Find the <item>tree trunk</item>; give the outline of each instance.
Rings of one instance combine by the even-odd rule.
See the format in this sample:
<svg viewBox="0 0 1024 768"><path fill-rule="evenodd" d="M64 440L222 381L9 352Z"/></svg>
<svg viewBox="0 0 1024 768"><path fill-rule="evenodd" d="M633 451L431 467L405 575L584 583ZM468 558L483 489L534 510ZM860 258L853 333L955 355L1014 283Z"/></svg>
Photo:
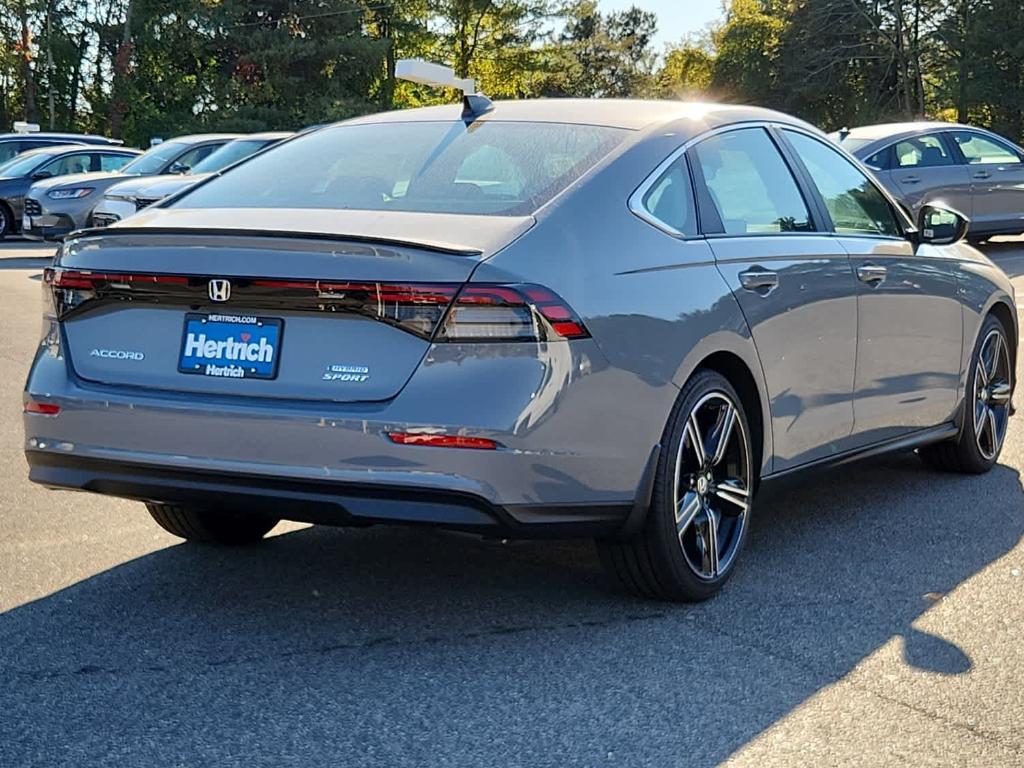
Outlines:
<svg viewBox="0 0 1024 768"><path fill-rule="evenodd" d="M27 2L23 0L19 6L19 16L21 31L21 71L24 91L23 96L23 113L24 119L35 123L38 119L36 100L36 85L32 65L32 36L29 21Z"/></svg>
<svg viewBox="0 0 1024 768"><path fill-rule="evenodd" d="M114 78L112 90L112 99L110 115L110 133L115 138L121 138L123 127L124 118L127 112L127 81L130 73L131 57L133 52L131 24L133 5L133 0L129 0L126 6L125 17L121 41L114 59Z"/></svg>

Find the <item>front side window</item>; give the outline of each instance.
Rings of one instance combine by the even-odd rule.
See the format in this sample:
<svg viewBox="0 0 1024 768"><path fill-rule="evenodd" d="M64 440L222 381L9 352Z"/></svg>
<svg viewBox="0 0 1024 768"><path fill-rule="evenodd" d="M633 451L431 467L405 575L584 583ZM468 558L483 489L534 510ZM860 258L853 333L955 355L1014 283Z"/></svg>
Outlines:
<svg viewBox="0 0 1024 768"><path fill-rule="evenodd" d="M995 140L974 132L964 131L959 131L951 133L960 150L969 164L997 164L1001 165L1012 164L1021 164L1021 158L1008 147Z"/></svg>
<svg viewBox="0 0 1024 768"><path fill-rule="evenodd" d="M898 168L919 167L932 167L950 165L954 162L944 145L940 136L933 134L929 134L907 138L896 143L895 148L896 164Z"/></svg>
<svg viewBox="0 0 1024 768"><path fill-rule="evenodd" d="M91 165L91 155L88 153L77 153L70 155L65 155L45 165L41 170L48 171L54 176L61 176L70 174L85 173L90 171Z"/></svg>
<svg viewBox="0 0 1024 768"><path fill-rule="evenodd" d="M803 163L822 197L837 233L846 234L902 237L902 232L894 212L887 199L864 173L846 158L824 143L805 134L794 131L784 130L786 136Z"/></svg>
<svg viewBox="0 0 1024 768"><path fill-rule="evenodd" d="M187 170L193 169L202 161L212 154L223 145L205 145L194 148L185 153L174 161L172 168L181 168Z"/></svg>
<svg viewBox="0 0 1024 768"><path fill-rule="evenodd" d="M694 208L692 203L691 184L685 156L681 156L671 164L643 194L640 201L644 210L652 217L679 234L695 234L696 230Z"/></svg>
<svg viewBox="0 0 1024 768"><path fill-rule="evenodd" d="M735 235L813 231L809 210L787 165L765 130L761 128L747 128L712 136L698 144L694 150L703 180L721 219L726 234Z"/></svg>
<svg viewBox="0 0 1024 768"><path fill-rule="evenodd" d="M176 205L192 208L293 208L350 209L517 216L531 214L589 170L629 134L626 130L600 126L484 120L468 125L462 122L399 122L334 126L309 133L272 148L179 199Z"/></svg>

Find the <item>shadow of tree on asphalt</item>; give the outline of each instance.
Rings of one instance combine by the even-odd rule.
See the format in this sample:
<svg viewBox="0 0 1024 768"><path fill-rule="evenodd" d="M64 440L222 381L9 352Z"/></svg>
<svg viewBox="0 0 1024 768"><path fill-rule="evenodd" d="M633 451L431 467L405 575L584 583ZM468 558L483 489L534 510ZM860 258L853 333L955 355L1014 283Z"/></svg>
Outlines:
<svg viewBox="0 0 1024 768"><path fill-rule="evenodd" d="M927 596L946 594L1013 548L1024 530L1019 473L1002 465L983 478L930 473L910 454L882 459L818 477L765 501L757 511L747 550L731 583L718 598L698 606L680 606L638 601L609 592L589 542L500 542L422 529L380 528L353 530L310 528L273 537L258 546L230 551L189 544L170 546L0 615L0 763L22 766L61 743L83 764L165 765L181 763L438 765L442 755L489 754L494 765L595 765L613 753L618 764L710 766L718 763L896 636L903 636L906 663L937 674L962 675L973 663L959 648L912 625L934 602ZM454 758L451 764L475 764L475 758Z"/></svg>

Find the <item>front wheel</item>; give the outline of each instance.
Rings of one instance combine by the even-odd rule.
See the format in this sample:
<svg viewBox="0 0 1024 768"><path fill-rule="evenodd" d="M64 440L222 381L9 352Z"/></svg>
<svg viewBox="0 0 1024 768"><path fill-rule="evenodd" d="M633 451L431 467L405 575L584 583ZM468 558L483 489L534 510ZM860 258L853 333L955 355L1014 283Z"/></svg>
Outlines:
<svg viewBox="0 0 1024 768"><path fill-rule="evenodd" d="M1011 407L1013 367L1012 357L1005 327L996 317L989 315L983 324L972 356L963 408L961 433L957 439L920 448L919 453L923 460L931 466L944 471L977 474L987 472L996 464L1006 436Z"/></svg>
<svg viewBox="0 0 1024 768"><path fill-rule="evenodd" d="M712 597L730 577L745 541L752 506L754 483L753 450L747 417L736 391L725 377L714 371L700 371L685 385L667 427L657 471L651 508L640 531L628 541L598 541L599 552L607 568L627 590L637 595L675 601L700 601Z"/></svg>
<svg viewBox="0 0 1024 768"><path fill-rule="evenodd" d="M13 214L9 208L4 204L0 202L0 241L4 240L7 236L13 234L14 228Z"/></svg>
<svg viewBox="0 0 1024 768"><path fill-rule="evenodd" d="M260 540L280 521L275 519L243 513L226 511L175 504L146 503L146 507L153 519L165 530L174 535L187 540L230 545L252 544Z"/></svg>

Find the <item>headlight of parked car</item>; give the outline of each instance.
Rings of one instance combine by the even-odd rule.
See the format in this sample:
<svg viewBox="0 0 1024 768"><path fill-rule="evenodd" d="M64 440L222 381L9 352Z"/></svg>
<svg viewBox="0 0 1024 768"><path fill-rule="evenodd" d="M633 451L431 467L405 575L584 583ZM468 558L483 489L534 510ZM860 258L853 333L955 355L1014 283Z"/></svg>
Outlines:
<svg viewBox="0 0 1024 768"><path fill-rule="evenodd" d="M72 188L68 189L59 189L50 191L46 194L49 198L57 200L62 199L76 199L84 197L90 194L94 190L91 188Z"/></svg>

